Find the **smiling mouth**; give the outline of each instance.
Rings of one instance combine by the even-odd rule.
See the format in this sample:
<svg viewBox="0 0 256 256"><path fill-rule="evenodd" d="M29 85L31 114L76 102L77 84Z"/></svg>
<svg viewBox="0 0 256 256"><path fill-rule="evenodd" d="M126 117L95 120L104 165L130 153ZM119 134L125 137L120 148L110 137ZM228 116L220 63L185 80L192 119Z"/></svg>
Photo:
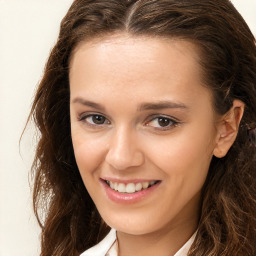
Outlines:
<svg viewBox="0 0 256 256"><path fill-rule="evenodd" d="M131 194L145 190L159 183L160 182L159 180L147 182L143 182L129 183L128 184L104 180L105 182L111 189L120 193L129 194Z"/></svg>

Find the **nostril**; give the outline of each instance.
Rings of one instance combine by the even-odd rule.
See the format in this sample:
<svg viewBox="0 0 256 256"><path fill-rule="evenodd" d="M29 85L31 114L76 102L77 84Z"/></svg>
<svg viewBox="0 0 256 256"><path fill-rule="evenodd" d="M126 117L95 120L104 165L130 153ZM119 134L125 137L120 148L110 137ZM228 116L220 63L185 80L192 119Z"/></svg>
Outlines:
<svg viewBox="0 0 256 256"><path fill-rule="evenodd" d="M140 166L144 162L144 158L142 153L139 147L138 146L138 138L134 136L134 138L132 135L133 133L128 126L123 126L116 129L116 133L110 138L110 143L108 149L108 151L106 155L105 160L109 165L118 170L124 170L130 167L136 166Z"/></svg>
<svg viewBox="0 0 256 256"><path fill-rule="evenodd" d="M121 151L119 147L119 150L113 150L113 149L108 152L105 159L107 163L117 170L123 170L128 168L142 165L144 162L144 158L142 153L135 150L134 151L130 150Z"/></svg>

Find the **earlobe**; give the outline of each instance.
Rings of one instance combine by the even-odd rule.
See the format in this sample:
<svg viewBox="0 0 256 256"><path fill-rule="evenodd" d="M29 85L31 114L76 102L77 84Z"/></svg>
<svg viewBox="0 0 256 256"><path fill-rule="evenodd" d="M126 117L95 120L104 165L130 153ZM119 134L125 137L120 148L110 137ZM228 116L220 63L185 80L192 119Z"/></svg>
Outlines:
<svg viewBox="0 0 256 256"><path fill-rule="evenodd" d="M245 104L242 101L238 100L234 100L233 105L229 111L221 118L217 125L216 145L213 151L213 155L219 158L221 158L225 156L231 147L235 140L237 136L239 129L239 125L243 115L244 111Z"/></svg>

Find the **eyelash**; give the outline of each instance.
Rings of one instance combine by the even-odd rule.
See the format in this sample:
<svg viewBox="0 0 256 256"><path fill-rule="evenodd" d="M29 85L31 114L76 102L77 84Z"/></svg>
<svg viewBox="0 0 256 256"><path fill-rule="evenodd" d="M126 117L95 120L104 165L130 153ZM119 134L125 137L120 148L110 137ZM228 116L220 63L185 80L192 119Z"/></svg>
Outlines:
<svg viewBox="0 0 256 256"><path fill-rule="evenodd" d="M86 115L82 114L82 115L78 117L78 121L84 122L87 125L94 128L100 128L104 125L106 120L108 120L104 115L98 114L88 114ZM94 118L92 117L98 117L102 118L103 116L104 120L104 123L102 124L98 124L94 123L94 124L87 121L86 119L90 118ZM109 120L107 124L110 124Z"/></svg>
<svg viewBox="0 0 256 256"><path fill-rule="evenodd" d="M162 131L167 131L172 129L178 125L179 123L180 122L176 119L175 118L163 115L158 114L160 115L155 115L150 117L150 120L146 122L146 126L149 126L149 122L150 123L156 120L157 120L159 127L156 127L152 126L155 130ZM168 125L164 126L159 125L160 118L161 119L166 119L164 120L168 122Z"/></svg>
<svg viewBox="0 0 256 256"><path fill-rule="evenodd" d="M104 115L94 113L96 114L88 114L86 115L82 114L82 115L78 117L78 121L84 122L87 126L97 129L102 128L102 126L111 124L111 123ZM159 114L160 115L154 115L149 117L149 120L145 122L146 127L147 126L151 126L149 124L154 121L158 119L158 125L161 118L162 119L166 119L164 120L168 122L168 125L164 126L159 125L159 127L154 127L152 128L158 131L165 131L170 130L177 126L180 122L175 118ZM95 117L105 118L104 119L104 123L100 124L92 123L94 121L90 122L89 123L86 119ZM107 124L106 122L107 120Z"/></svg>

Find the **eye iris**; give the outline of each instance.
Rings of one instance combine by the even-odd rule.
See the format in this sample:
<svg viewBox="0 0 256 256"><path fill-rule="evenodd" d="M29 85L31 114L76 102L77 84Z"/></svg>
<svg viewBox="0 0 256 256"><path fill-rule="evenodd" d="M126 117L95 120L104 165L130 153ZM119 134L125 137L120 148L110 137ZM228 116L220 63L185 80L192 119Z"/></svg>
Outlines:
<svg viewBox="0 0 256 256"><path fill-rule="evenodd" d="M161 127L164 127L169 125L170 124L170 120L167 118L162 117L158 119L158 122Z"/></svg>
<svg viewBox="0 0 256 256"><path fill-rule="evenodd" d="M99 115L96 115L92 116L92 121L96 124L104 124L105 120L105 117Z"/></svg>

